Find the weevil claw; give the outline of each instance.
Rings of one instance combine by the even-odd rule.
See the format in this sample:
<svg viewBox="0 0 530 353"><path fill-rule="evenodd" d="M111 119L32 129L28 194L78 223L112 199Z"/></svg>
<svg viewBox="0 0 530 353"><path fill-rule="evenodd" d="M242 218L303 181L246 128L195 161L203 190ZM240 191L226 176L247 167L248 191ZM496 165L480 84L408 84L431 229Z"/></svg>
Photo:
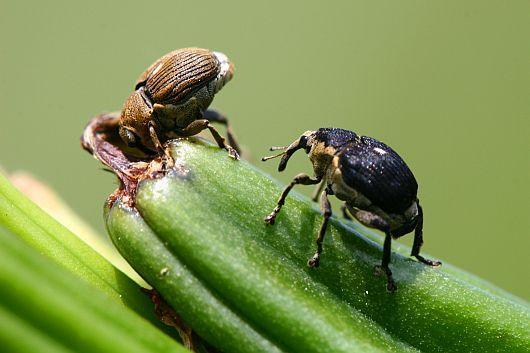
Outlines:
<svg viewBox="0 0 530 353"><path fill-rule="evenodd" d="M392 279L390 279L387 281L387 285L386 288L388 292L393 293L397 290L397 287L395 283Z"/></svg>
<svg viewBox="0 0 530 353"><path fill-rule="evenodd" d="M426 265L433 267L438 267L442 265L442 262L440 261L427 259L420 255L413 255L418 261Z"/></svg>
<svg viewBox="0 0 530 353"><path fill-rule="evenodd" d="M312 258L308 260L307 265L311 268L318 268L319 266L319 262L320 258L319 254L315 254Z"/></svg>
<svg viewBox="0 0 530 353"><path fill-rule="evenodd" d="M227 147L227 149L229 157L235 160L239 160L241 158L235 149L231 147Z"/></svg>
<svg viewBox="0 0 530 353"><path fill-rule="evenodd" d="M266 224L270 225L274 225L276 216L275 214L271 214L266 217L265 218L264 220Z"/></svg>

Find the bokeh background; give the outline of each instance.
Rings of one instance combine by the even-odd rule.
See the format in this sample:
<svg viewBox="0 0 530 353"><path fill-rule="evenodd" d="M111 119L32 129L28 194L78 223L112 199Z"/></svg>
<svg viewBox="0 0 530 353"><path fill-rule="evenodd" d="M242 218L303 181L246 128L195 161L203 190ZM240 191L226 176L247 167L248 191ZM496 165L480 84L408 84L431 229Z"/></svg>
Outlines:
<svg viewBox="0 0 530 353"><path fill-rule="evenodd" d="M236 76L216 98L213 105L229 115L241 143L252 154L253 162L285 183L298 172L311 170L304 153L295 157L284 174L275 173L276 163L262 164L258 158L267 153L267 146L287 144L305 130L328 126L341 127L378 138L395 148L408 162L420 184L419 196L426 213L425 252L468 270L528 300L530 296L528 253L530 245L529 187L530 87L530 3L526 1L257 1L21 1L0 0L0 162L6 170L28 170L55 188L84 218L103 234L102 203L116 185L113 176L101 170L101 166L79 147L79 137L89 118L103 111L119 110L138 76L151 62L172 49L196 45L225 52L236 63Z"/></svg>

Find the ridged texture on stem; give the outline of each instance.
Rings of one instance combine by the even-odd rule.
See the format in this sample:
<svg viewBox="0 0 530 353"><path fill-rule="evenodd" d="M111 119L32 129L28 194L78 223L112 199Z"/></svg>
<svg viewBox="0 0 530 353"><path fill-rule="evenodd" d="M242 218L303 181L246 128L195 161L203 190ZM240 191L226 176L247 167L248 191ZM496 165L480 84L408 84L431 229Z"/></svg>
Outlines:
<svg viewBox="0 0 530 353"><path fill-rule="evenodd" d="M153 305L147 296L141 292L138 285L89 246L45 212L14 187L4 176L0 174L0 225L14 234L20 239L40 253L46 255L48 259L67 269L78 277L105 293L109 298L133 310L162 329L173 334L173 330L170 330L155 317L153 310Z"/></svg>
<svg viewBox="0 0 530 353"><path fill-rule="evenodd" d="M182 353L187 352L183 347L133 312L112 300L103 292L80 279L24 243L14 234L0 228L0 320L0 344L3 352L106 352L110 353L127 352L147 353L164 352Z"/></svg>

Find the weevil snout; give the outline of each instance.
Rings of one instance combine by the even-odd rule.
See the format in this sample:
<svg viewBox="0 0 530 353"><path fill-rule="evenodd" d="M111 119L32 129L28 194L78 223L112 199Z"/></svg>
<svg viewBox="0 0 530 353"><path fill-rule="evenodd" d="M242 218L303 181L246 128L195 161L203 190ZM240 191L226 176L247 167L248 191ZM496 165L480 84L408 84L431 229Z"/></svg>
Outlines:
<svg viewBox="0 0 530 353"><path fill-rule="evenodd" d="M288 146L284 147L271 147L270 151L275 150L284 150L284 151L276 155L261 158L263 162L273 158L282 157L278 167L278 171L284 171L290 158L296 151L300 149L304 149L306 153L309 153L312 147L314 140L315 131L307 131Z"/></svg>

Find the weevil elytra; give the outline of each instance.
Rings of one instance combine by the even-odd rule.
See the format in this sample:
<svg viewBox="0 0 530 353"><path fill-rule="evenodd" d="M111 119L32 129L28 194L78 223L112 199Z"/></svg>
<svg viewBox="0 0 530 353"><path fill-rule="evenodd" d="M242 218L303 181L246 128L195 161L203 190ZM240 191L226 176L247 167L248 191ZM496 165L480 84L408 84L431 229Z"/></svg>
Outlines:
<svg viewBox="0 0 530 353"><path fill-rule="evenodd" d="M155 151L163 153L162 142L171 137L180 137L193 136L206 129L210 131L219 147L226 149L231 157L238 159L238 147L227 120L225 116L214 110L208 108L214 97L233 76L233 65L225 54L218 52L212 52L206 49L194 48L186 48L173 51L163 56L153 63L138 79L134 91L126 100L121 113L119 133L123 141L130 147L137 147L148 153ZM229 145L210 123L216 122L226 125Z"/></svg>
<svg viewBox="0 0 530 353"><path fill-rule="evenodd" d="M290 157L299 149L304 149L312 163L315 177L303 173L295 176L291 183L284 189L273 211L265 218L265 222L272 225L281 209L289 192L296 184L311 185L319 184L315 200L321 192L321 203L324 219L316 240L317 250L307 264L311 267L318 267L322 250L322 244L329 219L333 213L327 195L334 195L340 200L345 202L342 208L345 217L350 218L348 212L364 225L381 230L385 233L382 263L375 269L384 271L387 277L387 289L392 292L397 289L389 266L391 254L391 238L398 238L413 231L415 232L411 254L424 264L431 266L440 266L441 262L427 259L420 255L420 250L423 243L423 212L417 197L418 186L414 176L400 156L386 144L370 137L360 136L351 131L337 128L322 128L315 131L307 131L287 147L272 147L271 150L283 150L279 155L261 158L263 161L282 156L278 169L280 172L284 170Z"/></svg>

